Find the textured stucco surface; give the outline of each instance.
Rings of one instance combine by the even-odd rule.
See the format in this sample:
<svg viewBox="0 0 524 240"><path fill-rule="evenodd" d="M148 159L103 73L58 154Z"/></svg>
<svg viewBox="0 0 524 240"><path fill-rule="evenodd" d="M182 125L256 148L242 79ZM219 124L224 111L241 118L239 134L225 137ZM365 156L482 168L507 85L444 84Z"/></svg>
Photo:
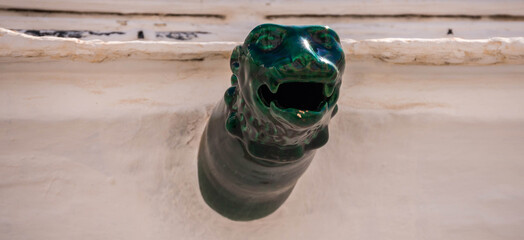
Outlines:
<svg viewBox="0 0 524 240"><path fill-rule="evenodd" d="M367 0L291 1L173 0L0 0L0 240L60 239L225 239L272 239L433 240L450 239L463 240L522 239L524 221L524 2L520 0ZM295 25L317 24L330 26L340 34L348 62L339 100L339 112L331 122L329 143L321 149L287 201L272 216L251 222L234 222L220 216L205 204L200 195L197 182L196 155L200 137L213 106L222 98L230 79L229 54L254 26L265 22ZM97 32L79 39L31 36L20 34L25 30ZM200 33L191 39L178 40L158 37L159 32ZM123 34L99 34L116 31Z"/></svg>
<svg viewBox="0 0 524 240"><path fill-rule="evenodd" d="M340 110L330 126L331 140L318 154L286 203L270 217L250 222L232 222L213 212L201 199L196 176L196 153L201 134L212 106L221 98L229 83L228 59L213 56L202 61L163 61L132 59L93 63L82 61L3 58L0 68L0 239L382 239L520 239L524 233L521 227L524 223L524 168L522 143L524 139L524 71L521 65L462 66L405 65L368 61L349 61L341 92Z"/></svg>

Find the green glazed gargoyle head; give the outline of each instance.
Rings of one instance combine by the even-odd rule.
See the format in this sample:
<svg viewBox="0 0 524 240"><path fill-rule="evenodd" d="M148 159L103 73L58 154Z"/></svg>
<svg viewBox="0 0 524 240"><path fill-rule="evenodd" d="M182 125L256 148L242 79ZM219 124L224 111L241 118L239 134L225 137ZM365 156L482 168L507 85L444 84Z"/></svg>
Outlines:
<svg viewBox="0 0 524 240"><path fill-rule="evenodd" d="M213 110L201 140L198 158L198 168L199 184L202 195L207 204L220 214L232 220L243 221L255 220L269 215L281 206L291 193L300 176L304 173L314 157L316 150L325 144L329 139L328 123L337 111L337 101L341 84L341 80L345 65L345 58L338 35L326 26L285 26L273 24L263 24L254 28L249 34L242 45L237 46L232 53L230 64L233 74L231 78L231 87L226 90L224 98Z"/></svg>
<svg viewBox="0 0 524 240"><path fill-rule="evenodd" d="M327 142L327 125L330 119L337 111L337 101L345 64L345 56L338 35L327 26L287 26L272 24L262 24L253 29L242 44L235 48L231 56L232 86L226 93L225 99L232 112L227 124L228 131L245 142L248 152L255 157L270 158L265 152L275 145L281 150L291 149L291 153L279 153L278 158L292 160L302 156L304 150L318 148Z"/></svg>

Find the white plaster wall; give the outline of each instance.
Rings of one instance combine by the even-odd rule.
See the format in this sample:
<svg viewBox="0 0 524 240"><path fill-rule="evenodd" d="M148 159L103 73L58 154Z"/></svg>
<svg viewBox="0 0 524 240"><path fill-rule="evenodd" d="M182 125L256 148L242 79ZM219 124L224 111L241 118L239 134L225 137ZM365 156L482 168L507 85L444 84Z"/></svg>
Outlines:
<svg viewBox="0 0 524 240"><path fill-rule="evenodd" d="M237 5L235 1L117 1L81 0L20 1L0 0L0 239L391 239L454 239L461 240L522 239L524 222L524 47L522 24L523 2L514 0L497 1L444 0L332 1L247 1ZM348 62L339 100L339 112L330 125L330 140L317 154L313 162L283 206L270 216L252 222L234 222L220 216L204 203L198 189L196 155L200 137L212 107L220 100L229 83L229 53L253 26L266 21L287 24L328 24L340 33ZM121 37L74 39L27 36L7 29L34 29L126 31ZM479 15L483 18L475 21L458 17L437 19L336 17L330 18L266 18L271 15L324 14L379 14ZM186 42L154 41L154 31L207 31L211 33ZM223 14L223 19L215 18L161 15L162 14ZM11 11L10 8L61 11L52 13ZM495 20L488 17L495 14L513 15L515 19ZM145 32L145 41L134 41L138 30ZM455 36L446 35L448 28L453 28Z"/></svg>
<svg viewBox="0 0 524 240"><path fill-rule="evenodd" d="M524 220L523 156L524 124L524 94L523 70L520 65L466 66L431 66L401 65L364 61L349 62L341 93L340 110L330 126L330 142L322 148L288 200L278 211L266 218L250 222L234 222L221 217L207 206L200 197L196 173L196 153L200 136L212 105L220 99L229 82L228 59L216 58L198 62L124 60L96 63L60 61L3 62L0 66L0 239L342 239L521 239Z"/></svg>

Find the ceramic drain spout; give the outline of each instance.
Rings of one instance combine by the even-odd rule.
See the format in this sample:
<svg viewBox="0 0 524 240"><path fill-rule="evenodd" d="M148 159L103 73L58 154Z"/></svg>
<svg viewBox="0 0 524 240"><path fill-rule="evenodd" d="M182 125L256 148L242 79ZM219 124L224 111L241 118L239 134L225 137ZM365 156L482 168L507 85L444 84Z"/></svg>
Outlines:
<svg viewBox="0 0 524 240"><path fill-rule="evenodd" d="M314 157L315 151L328 141L328 123L337 111L337 101L345 64L344 54L337 34L326 26L287 26L272 24L264 24L258 26L251 31L242 45L237 46L233 51L230 62L232 72L231 87L226 90L224 97L214 109L202 137L198 155L198 174L201 193L206 203L217 212L232 220L245 221L257 219L267 216L280 207L291 193L298 179L305 171Z"/></svg>

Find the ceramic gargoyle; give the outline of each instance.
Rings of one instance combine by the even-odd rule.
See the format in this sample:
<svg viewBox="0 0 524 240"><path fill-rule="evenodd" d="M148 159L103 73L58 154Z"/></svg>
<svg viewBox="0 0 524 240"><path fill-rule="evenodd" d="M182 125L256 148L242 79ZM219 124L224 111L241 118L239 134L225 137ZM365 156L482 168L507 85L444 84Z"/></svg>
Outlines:
<svg viewBox="0 0 524 240"><path fill-rule="evenodd" d="M237 46L232 52L230 66L233 73L231 80L232 86L226 90L224 97L214 109L202 137L198 155L198 174L200 190L205 202L218 213L233 220L246 221L265 217L281 206L291 193L299 177L303 174L314 157L315 151L328 141L328 123L337 111L337 101L346 59L337 34L326 26L285 26L273 24L264 24L258 26L251 31L242 45Z"/></svg>

